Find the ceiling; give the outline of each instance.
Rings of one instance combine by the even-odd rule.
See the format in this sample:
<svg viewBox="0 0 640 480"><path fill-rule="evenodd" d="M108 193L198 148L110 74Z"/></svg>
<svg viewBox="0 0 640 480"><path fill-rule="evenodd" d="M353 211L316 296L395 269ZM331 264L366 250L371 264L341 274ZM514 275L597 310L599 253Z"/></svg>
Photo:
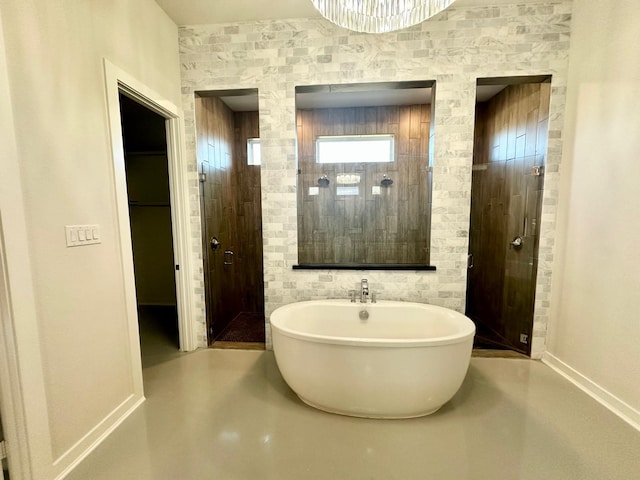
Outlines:
<svg viewBox="0 0 640 480"><path fill-rule="evenodd" d="M428 87L412 88L402 88L376 87L376 84L370 84L373 88L360 91L343 92L311 91L296 94L296 107L301 109L358 107L375 106L427 104L431 103L432 89ZM219 98L234 112L249 111L258 111L258 96L257 91L247 91L246 89L233 92L227 90L221 91L197 92L201 96L214 96ZM505 88L506 84L498 85L478 85L476 92L476 102L482 102L487 101Z"/></svg>
<svg viewBox="0 0 640 480"><path fill-rule="evenodd" d="M309 92L296 94L296 107L300 109L360 107L373 106L426 104L431 103L431 88L413 88L400 90L392 89L384 89L359 92ZM241 95L216 95L233 111L258 111L258 97L256 93Z"/></svg>
<svg viewBox="0 0 640 480"><path fill-rule="evenodd" d="M155 0L177 25L188 25L220 23L297 18L321 17L309 0ZM457 0L454 6L484 6L516 3L521 4L542 3L549 0Z"/></svg>

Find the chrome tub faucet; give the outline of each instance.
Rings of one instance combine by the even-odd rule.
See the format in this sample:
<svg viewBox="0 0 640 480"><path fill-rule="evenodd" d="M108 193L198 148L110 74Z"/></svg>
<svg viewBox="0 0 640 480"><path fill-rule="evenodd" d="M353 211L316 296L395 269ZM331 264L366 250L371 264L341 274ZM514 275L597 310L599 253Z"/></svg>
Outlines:
<svg viewBox="0 0 640 480"><path fill-rule="evenodd" d="M366 279L362 279L361 282L361 291L360 302L362 303L366 303L369 293L368 280Z"/></svg>

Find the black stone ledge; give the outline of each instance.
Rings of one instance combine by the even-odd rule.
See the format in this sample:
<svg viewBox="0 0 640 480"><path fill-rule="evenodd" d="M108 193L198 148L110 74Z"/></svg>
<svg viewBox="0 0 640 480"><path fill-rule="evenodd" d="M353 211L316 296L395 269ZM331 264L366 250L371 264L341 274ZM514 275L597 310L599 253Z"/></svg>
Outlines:
<svg viewBox="0 0 640 480"><path fill-rule="evenodd" d="M299 264L291 266L293 270L381 270L420 271L435 271L437 266L418 264Z"/></svg>

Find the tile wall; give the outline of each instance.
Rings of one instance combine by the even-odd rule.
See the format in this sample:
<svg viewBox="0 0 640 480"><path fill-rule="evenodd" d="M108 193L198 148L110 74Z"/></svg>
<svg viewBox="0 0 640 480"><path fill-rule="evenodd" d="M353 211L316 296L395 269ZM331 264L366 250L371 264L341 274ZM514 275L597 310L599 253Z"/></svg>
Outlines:
<svg viewBox="0 0 640 480"><path fill-rule="evenodd" d="M187 160L189 164L193 237L192 244L197 259L193 269L197 284L197 324L200 346L206 346L204 294L197 176L194 91L258 87L262 152L262 186L266 317L278 306L295 301L345 296L365 276L378 298L426 302L464 311L473 143L476 78L552 74L548 159L545 181L534 326L533 357L544 352L548 313L564 114L569 45L571 1L538 4L452 8L421 25L402 31L379 35L350 32L320 18L226 24L183 26L179 30ZM297 262L296 156L295 86L316 84L390 81L435 80L433 209L432 214L431 263L437 267L437 272L340 271L295 271L290 268Z"/></svg>

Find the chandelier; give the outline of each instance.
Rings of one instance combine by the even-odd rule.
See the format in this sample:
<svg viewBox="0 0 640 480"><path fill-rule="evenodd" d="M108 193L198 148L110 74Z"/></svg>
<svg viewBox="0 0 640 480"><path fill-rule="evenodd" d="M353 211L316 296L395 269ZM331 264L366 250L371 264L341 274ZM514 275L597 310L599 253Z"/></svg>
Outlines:
<svg viewBox="0 0 640 480"><path fill-rule="evenodd" d="M456 0L312 0L313 5L325 18L341 27L358 32L375 33L384 33L403 29L420 23L449 7Z"/></svg>

